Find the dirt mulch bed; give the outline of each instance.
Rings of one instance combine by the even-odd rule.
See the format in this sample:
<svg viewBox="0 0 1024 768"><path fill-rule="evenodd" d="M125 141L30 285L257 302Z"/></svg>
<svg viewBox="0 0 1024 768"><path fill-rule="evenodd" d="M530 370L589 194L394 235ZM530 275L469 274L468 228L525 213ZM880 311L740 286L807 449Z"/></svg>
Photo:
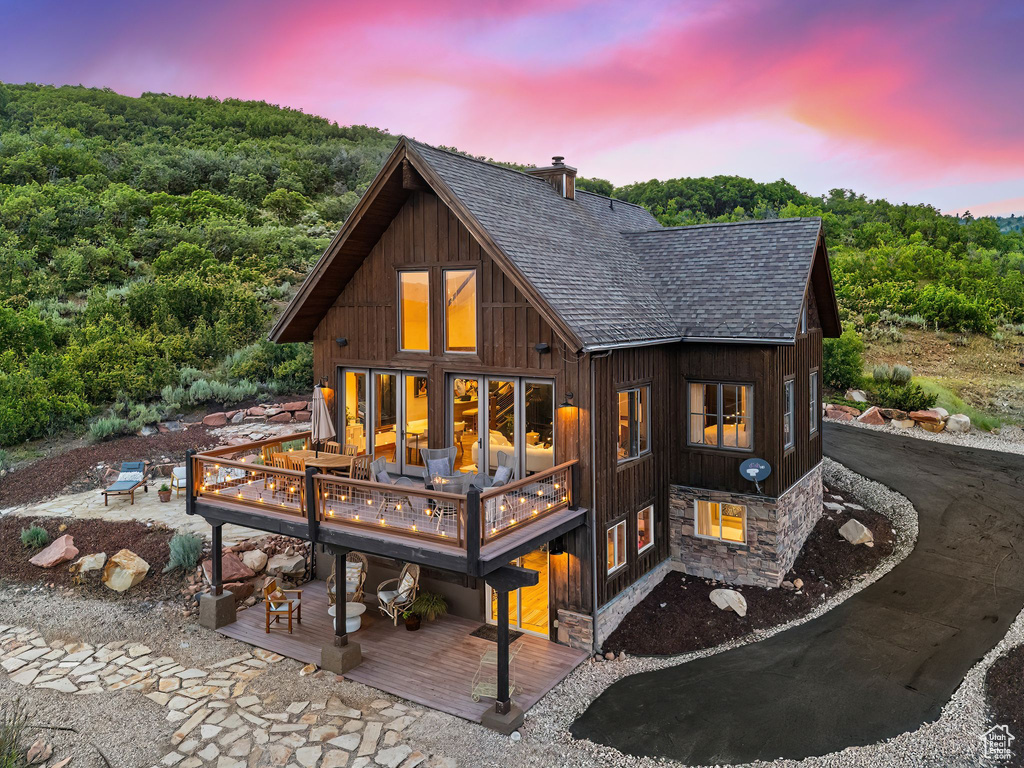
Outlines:
<svg viewBox="0 0 1024 768"><path fill-rule="evenodd" d="M801 590L728 585L672 571L626 616L604 644L603 650L644 656L675 655L715 646L762 629L780 625L807 614L829 596L858 576L874 569L879 562L893 551L894 535L888 518L869 510L847 510L835 512L825 508L823 515L810 534L786 580L801 579L804 583ZM710 592L717 588L730 588L742 592L749 608L745 617L717 608L709 599ZM875 547L853 546L838 534L838 529L851 518L857 519L873 532ZM826 501L838 501L831 498L836 491L826 491Z"/></svg>
<svg viewBox="0 0 1024 768"><path fill-rule="evenodd" d="M220 441L204 426L193 426L182 432L163 433L147 437L128 436L82 447L39 459L28 465L14 470L0 480L0 509L41 501L68 493L84 491L99 487L103 479L95 468L101 464L118 467L123 460L146 460L163 463L164 459L183 463L185 452L188 448L202 449L218 445Z"/></svg>
<svg viewBox="0 0 1024 768"><path fill-rule="evenodd" d="M1015 736L1018 745L1024 737L1024 645L1012 649L994 662L986 674L986 685L988 702L994 724L1008 726L1011 735ZM1015 745L1011 747L1013 753L1010 759L999 764L1016 768L1024 767L1024 748Z"/></svg>
<svg viewBox="0 0 1024 768"><path fill-rule="evenodd" d="M117 599L180 600L185 583L185 574L179 569L167 574L161 573L169 558L169 542L174 533L171 529L156 525L149 526L140 522L113 522L95 519L29 518L8 515L0 520L0 581L72 589L94 597ZM86 573L81 584L76 585L66 562L51 568L39 568L28 561L38 551L24 548L20 539L21 529L37 525L47 530L52 540L64 534L72 535L80 556L101 552L111 556L122 549L129 549L147 562L151 568L141 583L123 593L118 593L104 586L100 580L101 572Z"/></svg>

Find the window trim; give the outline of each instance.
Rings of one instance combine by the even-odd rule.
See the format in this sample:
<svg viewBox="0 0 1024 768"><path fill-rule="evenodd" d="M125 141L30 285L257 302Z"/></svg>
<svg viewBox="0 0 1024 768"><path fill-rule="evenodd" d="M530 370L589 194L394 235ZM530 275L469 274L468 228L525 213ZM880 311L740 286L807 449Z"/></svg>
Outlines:
<svg viewBox="0 0 1024 768"><path fill-rule="evenodd" d="M442 299L443 351L444 355L478 355L480 347L480 323L479 278L480 270L475 266L451 266L441 268ZM454 350L449 348L448 333L447 275L448 272L473 272L474 292L476 304L474 315L474 348L470 350Z"/></svg>
<svg viewBox="0 0 1024 768"><path fill-rule="evenodd" d="M698 379L685 380L686 398L686 430L687 446L700 450L739 452L744 453L753 453L755 449L755 382L718 381ZM750 419L750 447L745 447L724 445L722 439L724 422L723 405L723 386L749 387ZM716 446L701 442L694 442L692 438L690 420L694 414L692 407L691 384L717 386L718 442Z"/></svg>
<svg viewBox="0 0 1024 768"><path fill-rule="evenodd" d="M654 504L652 503L643 507L636 512L637 530L637 554L639 555L651 549L655 545ZM639 526L640 516L644 513L650 511L648 530L650 541L642 547L639 546Z"/></svg>
<svg viewBox="0 0 1024 768"><path fill-rule="evenodd" d="M430 308L431 300L431 270L427 268L410 267L396 269L397 287L397 317L398 321L397 334L397 348L399 352L420 355L430 355L432 350L431 329L431 312ZM404 348L402 300L402 275L406 273L424 273L427 278L426 324L427 332L427 350Z"/></svg>
<svg viewBox="0 0 1024 768"><path fill-rule="evenodd" d="M606 543L606 562L607 556L608 534L622 526L625 531L624 540L628 541L628 533L627 518L623 517L622 519L607 526L605 539ZM623 569L628 563L628 549L624 548L621 553L622 557L622 562L614 565L612 568L606 570L606 575L609 576ZM618 549L618 535L613 535L613 550L616 556L619 554ZM617 556L613 561L617 561Z"/></svg>
<svg viewBox="0 0 1024 768"><path fill-rule="evenodd" d="M747 523L748 519L748 509L746 504L738 504L731 502L713 501L709 499L700 499L694 498L693 502L693 514L694 536L701 539L720 542L728 545L739 546L747 546L746 537L748 529ZM742 522L743 542L727 539L721 537L722 520L721 504L728 504L742 508L743 512L742 517ZM699 510L699 505L701 502L719 505L719 537L700 533L698 520Z"/></svg>
<svg viewBox="0 0 1024 768"><path fill-rule="evenodd" d="M795 377L790 377L783 380L783 420L782 431L784 442L783 449L787 451L795 447L796 441L796 433L795 410L796 406L795 387ZM789 427L789 437L787 442L785 435L787 423Z"/></svg>
<svg viewBox="0 0 1024 768"><path fill-rule="evenodd" d="M619 396L624 393L630 394L645 391L643 399L644 416L642 421L646 434L645 448L640 450L640 438L639 431L634 428L640 423L635 405L630 406L630 451L635 446L638 453L621 457L617 455L617 464L622 464L636 460L651 453L652 449L651 442L650 415L651 385L647 383L616 390L616 425L619 425L618 408ZM616 438L616 454L618 454L619 442ZM635 398L630 397L630 404L637 402Z"/></svg>
<svg viewBox="0 0 1024 768"><path fill-rule="evenodd" d="M818 368L814 368L809 371L808 383L809 383L809 433L812 437L818 433L820 413L820 374Z"/></svg>
<svg viewBox="0 0 1024 768"><path fill-rule="evenodd" d="M800 327L799 335L807 335L809 326L808 321L809 310L807 298L806 295L801 306Z"/></svg>

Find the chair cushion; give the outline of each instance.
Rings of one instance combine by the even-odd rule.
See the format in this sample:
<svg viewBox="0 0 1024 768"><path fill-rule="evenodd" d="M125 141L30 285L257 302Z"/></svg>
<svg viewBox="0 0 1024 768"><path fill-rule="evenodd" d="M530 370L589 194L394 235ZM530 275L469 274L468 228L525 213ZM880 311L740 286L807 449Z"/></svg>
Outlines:
<svg viewBox="0 0 1024 768"><path fill-rule="evenodd" d="M185 479L186 477L186 467L182 466L178 467L174 467L172 471L172 475L174 478Z"/></svg>
<svg viewBox="0 0 1024 768"><path fill-rule="evenodd" d="M447 457L443 458L427 460L426 464L427 472L429 477L446 476L450 474L452 469Z"/></svg>
<svg viewBox="0 0 1024 768"><path fill-rule="evenodd" d="M376 478L377 482L390 485L392 481L389 474L387 470L383 470L377 474Z"/></svg>
<svg viewBox="0 0 1024 768"><path fill-rule="evenodd" d="M379 599L385 603L392 603L399 594L398 590L384 590L377 593L379 598Z"/></svg>
<svg viewBox="0 0 1024 768"><path fill-rule="evenodd" d="M398 593L404 597L408 595L413 588L414 584L414 579L410 574L406 574L402 579L399 585Z"/></svg>
<svg viewBox="0 0 1024 768"><path fill-rule="evenodd" d="M288 610L289 605L294 609L298 607L301 601L297 599L289 600L282 602L271 602L270 604L271 612L286 611Z"/></svg>
<svg viewBox="0 0 1024 768"><path fill-rule="evenodd" d="M348 562L346 565L346 581L358 581L362 568L362 564L358 562Z"/></svg>
<svg viewBox="0 0 1024 768"><path fill-rule="evenodd" d="M511 477L512 473L512 468L507 466L499 466L495 472L492 485L503 485L507 483Z"/></svg>
<svg viewBox="0 0 1024 768"><path fill-rule="evenodd" d="M346 592L354 592L358 589L359 585L358 579L354 580L346 580Z"/></svg>

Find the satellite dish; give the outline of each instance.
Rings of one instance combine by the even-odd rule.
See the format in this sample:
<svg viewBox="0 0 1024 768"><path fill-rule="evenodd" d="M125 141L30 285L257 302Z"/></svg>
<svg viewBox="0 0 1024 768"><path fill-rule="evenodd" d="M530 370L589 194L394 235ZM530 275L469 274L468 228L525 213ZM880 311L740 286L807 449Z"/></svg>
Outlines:
<svg viewBox="0 0 1024 768"><path fill-rule="evenodd" d="M760 492L759 482L770 476L771 472L770 464L765 460L757 458L752 458L742 462L740 466L740 474L746 479L755 483L756 489Z"/></svg>

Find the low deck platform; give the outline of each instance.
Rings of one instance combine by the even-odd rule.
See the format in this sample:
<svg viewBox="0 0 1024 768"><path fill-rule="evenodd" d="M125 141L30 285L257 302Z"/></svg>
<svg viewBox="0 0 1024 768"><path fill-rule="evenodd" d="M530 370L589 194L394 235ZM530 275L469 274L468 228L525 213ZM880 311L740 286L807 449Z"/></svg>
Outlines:
<svg viewBox="0 0 1024 768"><path fill-rule="evenodd" d="M483 653L495 647L495 643L471 635L483 622L449 615L432 622L424 621L419 631L409 633L401 623L396 627L368 602L361 629L348 637L361 645L363 663L346 674L347 678L398 696L413 702L476 722L493 706L493 699L471 700L472 681ZM303 623L295 626L291 636L286 630L272 629L270 634L265 633L265 614L262 603L240 612L236 622L217 630L224 635L305 663L320 664L321 648L332 641L334 630L327 612L328 602L325 582L315 581L303 586ZM526 711L569 674L589 654L525 633L512 644L522 646L517 658L515 702Z"/></svg>

